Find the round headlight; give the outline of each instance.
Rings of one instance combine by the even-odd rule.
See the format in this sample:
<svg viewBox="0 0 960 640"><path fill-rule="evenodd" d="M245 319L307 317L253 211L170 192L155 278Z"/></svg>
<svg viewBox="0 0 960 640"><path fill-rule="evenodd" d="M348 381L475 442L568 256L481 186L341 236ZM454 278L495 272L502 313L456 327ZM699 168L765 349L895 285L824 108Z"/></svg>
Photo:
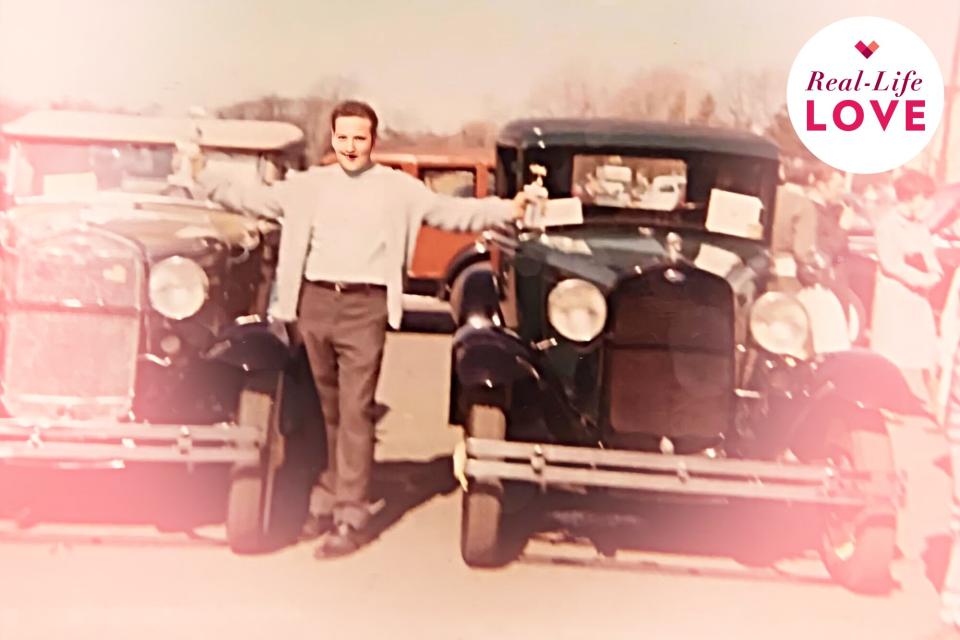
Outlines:
<svg viewBox="0 0 960 640"><path fill-rule="evenodd" d="M809 319L802 305L790 295L777 292L770 292L763 295L754 303L750 313L750 330L755 341L764 349L774 354L805 358L807 354L807 346L810 328Z"/></svg>
<svg viewBox="0 0 960 640"><path fill-rule="evenodd" d="M177 320L188 318L198 312L203 305L207 297L209 282L206 274L196 262L185 257L176 256L162 260L151 267L149 282L149 299L152 307L161 314L169 318Z"/></svg>
<svg viewBox="0 0 960 640"><path fill-rule="evenodd" d="M587 342L599 335L605 325L607 314L607 306L604 294L594 285L581 279L568 279L560 282L550 292L547 303L549 323L564 337L575 342Z"/></svg>

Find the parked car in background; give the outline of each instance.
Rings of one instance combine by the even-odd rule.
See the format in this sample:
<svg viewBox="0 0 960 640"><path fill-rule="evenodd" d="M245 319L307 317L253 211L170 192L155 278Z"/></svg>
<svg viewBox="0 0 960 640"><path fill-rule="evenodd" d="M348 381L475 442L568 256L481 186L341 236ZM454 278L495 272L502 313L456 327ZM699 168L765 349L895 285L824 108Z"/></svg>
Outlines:
<svg viewBox="0 0 960 640"><path fill-rule="evenodd" d="M228 465L232 472L225 519L228 543L242 553L261 549L266 539L275 473L285 453L280 425L281 407L292 397L283 375L291 361L287 337L264 322L281 229L276 221L254 219L190 197L188 166L181 169L177 145L196 144L204 149L210 165L240 174L278 177L286 164L298 162L303 143L301 130L287 123L150 117L62 111L37 111L5 125L1 131L11 145L7 192L10 206L0 219L0 390L0 461L77 468L163 463Z"/></svg>
<svg viewBox="0 0 960 640"><path fill-rule="evenodd" d="M817 355L805 307L791 294L770 290L773 277L769 248L778 175L778 148L768 140L748 133L682 125L611 120L543 120L514 121L501 131L497 148L498 191L507 198L541 175L552 199L541 216L486 232L490 266L471 269L453 309L459 323L452 348L451 421L464 424L466 433L460 551L468 565L487 566L503 562L508 516L521 518L541 493L575 498L582 509L620 503L622 512L635 513L639 501L660 496L731 505L750 501L788 505L817 525L819 549L827 569L840 582L858 591L889 589L901 488L881 410L914 411L914 400L896 367L875 354L858 350ZM636 177L685 186L685 196L670 209L646 207L641 197L616 205L590 194L591 176L628 175L608 167L629 167L636 183L622 185L625 192L644 189Z"/></svg>
<svg viewBox="0 0 960 640"><path fill-rule="evenodd" d="M640 204L644 209L672 211L683 203L686 184L683 176L661 175L654 179L646 193L642 196Z"/></svg>

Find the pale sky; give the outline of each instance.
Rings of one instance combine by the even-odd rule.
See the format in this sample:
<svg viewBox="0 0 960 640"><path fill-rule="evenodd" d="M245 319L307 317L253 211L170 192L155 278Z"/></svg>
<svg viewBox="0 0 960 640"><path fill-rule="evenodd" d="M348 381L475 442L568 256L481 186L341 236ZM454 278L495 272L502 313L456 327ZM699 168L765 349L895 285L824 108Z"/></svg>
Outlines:
<svg viewBox="0 0 960 640"><path fill-rule="evenodd" d="M468 119L522 116L533 86L564 69L587 70L613 85L646 68L668 65L718 78L735 70L769 69L784 82L794 55L808 38L831 21L855 15L875 15L895 20L914 30L933 49L947 78L960 10L960 0L610 0L576 2L569 0L496 0L465 2L430 0L329 2L321 0L0 0L0 97L35 105L66 98L134 109L157 103L170 113L183 113L188 105L216 106L265 94L302 95L319 82L338 77L348 78L356 96L374 102L390 125L447 130Z"/></svg>

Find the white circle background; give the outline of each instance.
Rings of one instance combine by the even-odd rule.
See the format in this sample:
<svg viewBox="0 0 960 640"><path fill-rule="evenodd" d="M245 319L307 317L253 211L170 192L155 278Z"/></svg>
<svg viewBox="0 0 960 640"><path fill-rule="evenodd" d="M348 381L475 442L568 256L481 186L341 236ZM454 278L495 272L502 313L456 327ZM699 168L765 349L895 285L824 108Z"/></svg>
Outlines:
<svg viewBox="0 0 960 640"><path fill-rule="evenodd" d="M922 39L905 27L887 19L875 17L856 17L835 22L815 34L803 47L794 62L787 82L787 107L792 124L804 145L820 160L840 170L855 173L876 173L891 170L911 160L923 150L934 136L941 120L944 102L944 82L937 60ZM813 70L825 72L824 82L830 78L856 78L861 68L864 72L863 81L872 85L859 91L806 91ZM878 71L885 71L882 84L890 86L898 70L904 73L912 68L924 82L917 93L909 90L898 98L890 91L876 92L873 86ZM857 100L864 109L864 121L858 130L840 131L833 123L833 110L836 104L847 99ZM923 115L924 131L906 131L906 99L924 99ZM886 112L892 99L900 101L885 132L868 102L872 99L878 100L880 109ZM826 131L806 131L807 99L815 100L815 122L827 124ZM859 40L868 45L874 40L880 46L868 60L854 47ZM843 110L843 120L849 124L854 113L848 108Z"/></svg>

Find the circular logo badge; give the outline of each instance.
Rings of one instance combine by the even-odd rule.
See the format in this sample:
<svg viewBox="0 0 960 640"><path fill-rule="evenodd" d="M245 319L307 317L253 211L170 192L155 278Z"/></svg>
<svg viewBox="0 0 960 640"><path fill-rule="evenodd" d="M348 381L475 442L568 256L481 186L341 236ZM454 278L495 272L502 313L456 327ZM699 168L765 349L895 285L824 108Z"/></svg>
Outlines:
<svg viewBox="0 0 960 640"><path fill-rule="evenodd" d="M855 173L878 173L901 166L919 154L934 136L942 117L944 100L944 82L938 63L929 48L916 34L896 22L876 17L856 17L835 22L815 34L802 48L790 71L787 87L787 107L792 124L804 145L823 162L840 170Z"/></svg>

